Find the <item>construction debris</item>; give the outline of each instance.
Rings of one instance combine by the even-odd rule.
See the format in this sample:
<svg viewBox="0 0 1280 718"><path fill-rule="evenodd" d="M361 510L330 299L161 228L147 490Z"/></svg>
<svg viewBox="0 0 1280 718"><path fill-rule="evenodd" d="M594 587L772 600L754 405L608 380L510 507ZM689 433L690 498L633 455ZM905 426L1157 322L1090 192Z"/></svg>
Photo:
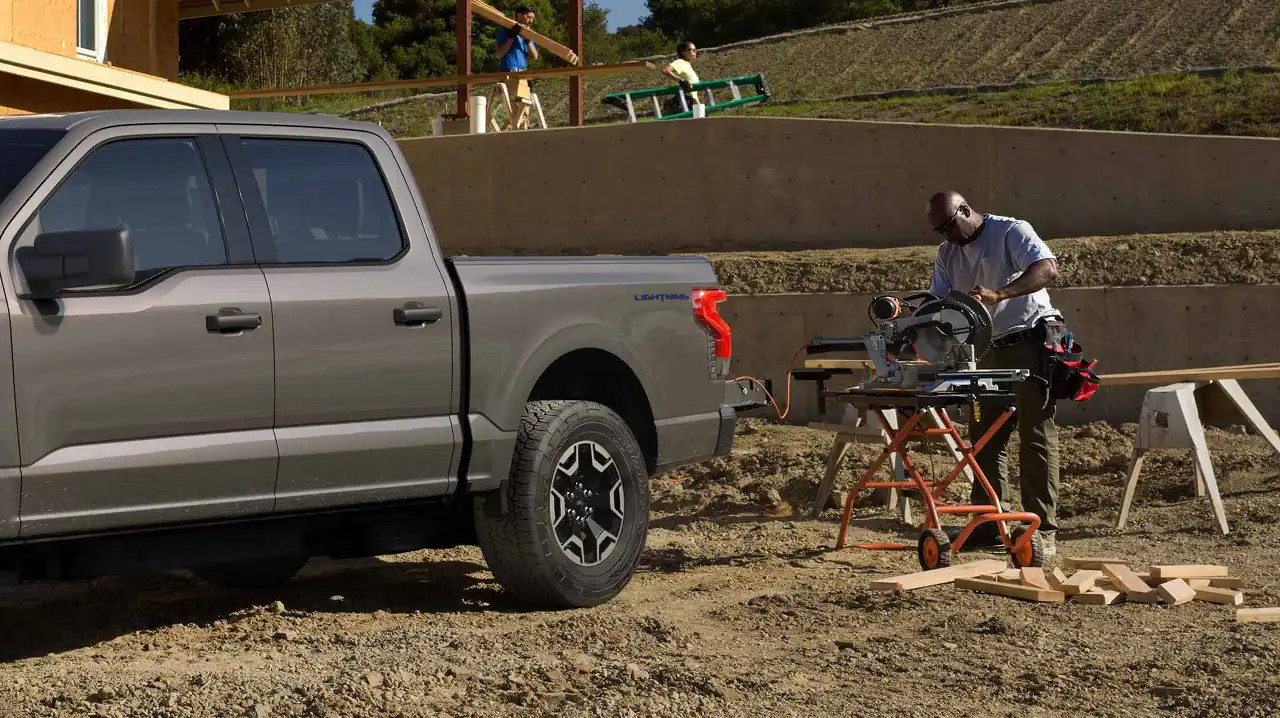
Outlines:
<svg viewBox="0 0 1280 718"><path fill-rule="evenodd" d="M1114 564L1127 565L1127 561L1123 559L1115 558L1079 557L1063 557L1062 562L1064 567L1080 570L1084 569L1099 570L1106 564Z"/></svg>
<svg viewBox="0 0 1280 718"><path fill-rule="evenodd" d="M1176 578L1159 585L1156 590L1163 602L1175 606L1190 602L1196 598L1196 591L1184 579Z"/></svg>
<svg viewBox="0 0 1280 718"><path fill-rule="evenodd" d="M1005 569L1008 564L1003 560L986 559L939 569L919 572L871 582L872 591L908 591L926 587L949 583L959 578L966 578L997 573Z"/></svg>
<svg viewBox="0 0 1280 718"><path fill-rule="evenodd" d="M1119 563L1106 563L1101 566L1101 570L1110 580L1112 585L1124 593L1127 600L1141 602L1154 602L1159 600L1158 595L1148 584L1143 581L1126 565Z"/></svg>
<svg viewBox="0 0 1280 718"><path fill-rule="evenodd" d="M1207 587L1195 588L1195 600L1228 605L1234 605L1238 606L1242 604L1244 600L1244 596L1243 592L1230 589Z"/></svg>
<svg viewBox="0 0 1280 718"><path fill-rule="evenodd" d="M1280 607L1268 607L1266 608L1237 608L1236 617L1237 622L1280 622Z"/></svg>
<svg viewBox="0 0 1280 718"><path fill-rule="evenodd" d="M1229 573L1227 567L1214 565L1157 565L1151 567L1150 573L1153 578L1164 580L1175 579L1226 577Z"/></svg>
<svg viewBox="0 0 1280 718"><path fill-rule="evenodd" d="M1029 586L1011 584L987 579L973 578L960 578L955 580L956 588L961 589L1005 596L1038 602L1053 602L1060 603L1066 601L1064 592L1048 589L1042 589Z"/></svg>
<svg viewBox="0 0 1280 718"><path fill-rule="evenodd" d="M1096 570L1088 569L1078 571L1064 581L1061 585L1061 590L1068 595L1080 595L1093 589L1098 580L1103 577L1103 572Z"/></svg>
<svg viewBox="0 0 1280 718"><path fill-rule="evenodd" d="M1122 592L1108 589L1098 588L1094 588L1089 591L1075 596L1075 600L1080 603L1095 605L1110 605L1114 603L1122 602L1126 599Z"/></svg>
<svg viewBox="0 0 1280 718"><path fill-rule="evenodd" d="M1054 590L1049 581L1043 568L1037 567L1025 567L1020 569L1020 576L1022 585L1049 590Z"/></svg>

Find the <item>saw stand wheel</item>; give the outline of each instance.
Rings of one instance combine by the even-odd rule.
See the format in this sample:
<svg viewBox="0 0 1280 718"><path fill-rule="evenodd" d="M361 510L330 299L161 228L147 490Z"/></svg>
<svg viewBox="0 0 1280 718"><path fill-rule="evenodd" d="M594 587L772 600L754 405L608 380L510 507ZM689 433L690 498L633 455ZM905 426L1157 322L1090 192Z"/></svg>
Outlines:
<svg viewBox="0 0 1280 718"><path fill-rule="evenodd" d="M917 551L919 563L924 570L930 570L947 567L951 565L950 539L942 529L927 529L921 533L918 540Z"/></svg>
<svg viewBox="0 0 1280 718"><path fill-rule="evenodd" d="M1009 549L1011 559L1015 567L1019 568L1028 567L1039 567L1044 565L1044 555L1045 551L1043 534L1036 532L1022 549L1014 548ZM1020 526L1013 529L1010 535L1011 543L1016 547L1020 539L1027 530L1025 526Z"/></svg>

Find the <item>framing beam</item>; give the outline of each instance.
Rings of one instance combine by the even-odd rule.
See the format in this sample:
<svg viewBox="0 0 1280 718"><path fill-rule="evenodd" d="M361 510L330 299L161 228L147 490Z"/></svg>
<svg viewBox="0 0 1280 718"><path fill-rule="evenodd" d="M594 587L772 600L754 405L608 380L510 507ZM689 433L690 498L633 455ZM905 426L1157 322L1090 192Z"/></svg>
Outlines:
<svg viewBox="0 0 1280 718"><path fill-rule="evenodd" d="M580 65L580 55L572 49L546 36L531 29L527 28L522 31L523 36L533 41L540 49L545 50L575 66ZM470 0L469 7L472 12L502 27L510 28L517 22L481 0ZM579 12L578 23L580 34L582 0L570 0L570 32L572 45L573 25L573 16L575 9ZM459 0L460 4L467 4L467 0ZM580 49L581 40L579 35L578 44Z"/></svg>
<svg viewBox="0 0 1280 718"><path fill-rule="evenodd" d="M456 0L456 15L455 19L456 41L455 72L461 76L470 75L472 70L471 55L471 27L472 21L471 6L467 0ZM470 84L459 82L456 88L456 116L462 118L468 117L470 98Z"/></svg>

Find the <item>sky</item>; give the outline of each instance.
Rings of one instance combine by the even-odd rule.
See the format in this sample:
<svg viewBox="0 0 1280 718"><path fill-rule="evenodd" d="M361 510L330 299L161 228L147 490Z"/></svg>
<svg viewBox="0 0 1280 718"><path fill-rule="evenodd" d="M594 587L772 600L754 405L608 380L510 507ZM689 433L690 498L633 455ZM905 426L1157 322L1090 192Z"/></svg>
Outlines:
<svg viewBox="0 0 1280 718"><path fill-rule="evenodd" d="M645 0L595 0L609 11L609 29L614 30L619 26L635 24L639 19L647 14ZM357 18L367 21L372 21L372 8L374 0L353 0Z"/></svg>

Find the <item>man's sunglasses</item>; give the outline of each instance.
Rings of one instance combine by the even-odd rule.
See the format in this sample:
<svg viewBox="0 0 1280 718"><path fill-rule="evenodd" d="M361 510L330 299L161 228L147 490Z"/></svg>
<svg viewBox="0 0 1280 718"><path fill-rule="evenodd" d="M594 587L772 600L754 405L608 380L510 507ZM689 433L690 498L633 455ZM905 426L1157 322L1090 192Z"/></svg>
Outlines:
<svg viewBox="0 0 1280 718"><path fill-rule="evenodd" d="M948 220L940 225L934 227L933 231L940 234L946 234L954 224L956 221L960 212L959 206L957 209Z"/></svg>

